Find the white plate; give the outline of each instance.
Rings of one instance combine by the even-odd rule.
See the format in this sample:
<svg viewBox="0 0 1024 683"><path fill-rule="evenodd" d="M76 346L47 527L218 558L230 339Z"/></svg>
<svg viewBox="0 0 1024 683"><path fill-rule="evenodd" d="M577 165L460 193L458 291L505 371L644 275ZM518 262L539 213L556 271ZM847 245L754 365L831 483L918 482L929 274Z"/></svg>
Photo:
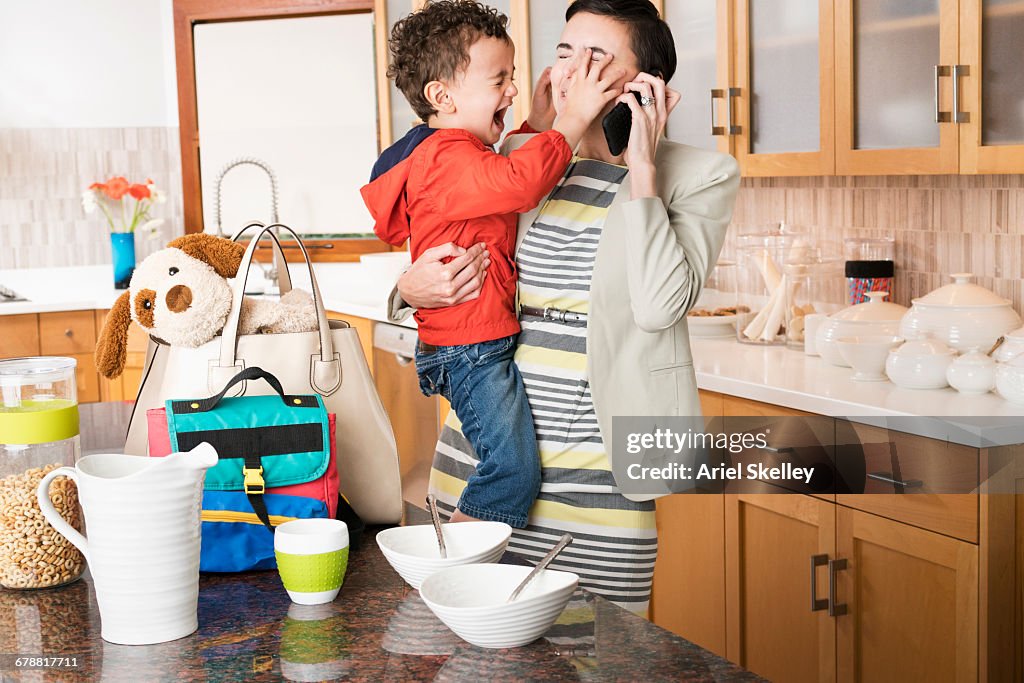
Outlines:
<svg viewBox="0 0 1024 683"><path fill-rule="evenodd" d="M722 337L735 335L735 327L737 316L734 314L723 316L687 316L688 327L692 336L699 337Z"/></svg>

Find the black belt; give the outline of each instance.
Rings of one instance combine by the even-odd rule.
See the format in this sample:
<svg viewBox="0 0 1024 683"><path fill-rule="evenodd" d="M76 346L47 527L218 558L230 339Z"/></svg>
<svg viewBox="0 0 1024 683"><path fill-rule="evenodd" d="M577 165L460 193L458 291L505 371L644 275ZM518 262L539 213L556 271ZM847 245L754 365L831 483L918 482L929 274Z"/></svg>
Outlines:
<svg viewBox="0 0 1024 683"><path fill-rule="evenodd" d="M579 313L551 307L539 308L528 306L520 306L520 312L521 316L526 316L537 317L547 320L568 324L579 324L586 325L588 318L587 313Z"/></svg>
<svg viewBox="0 0 1024 683"><path fill-rule="evenodd" d="M433 354L437 352L437 346L430 344L425 343L417 339L417 352L421 355L428 356Z"/></svg>

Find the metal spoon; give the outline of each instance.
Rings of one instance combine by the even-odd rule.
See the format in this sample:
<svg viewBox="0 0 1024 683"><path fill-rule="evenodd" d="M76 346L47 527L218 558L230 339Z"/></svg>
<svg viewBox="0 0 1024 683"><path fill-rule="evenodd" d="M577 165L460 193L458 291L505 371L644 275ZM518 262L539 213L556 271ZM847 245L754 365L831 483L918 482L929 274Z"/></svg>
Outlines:
<svg viewBox="0 0 1024 683"><path fill-rule="evenodd" d="M425 497L430 512L438 543L440 552L440 557L443 559L447 558L447 552L442 532L441 523L438 512L436 498L434 494L429 494Z"/></svg>
<svg viewBox="0 0 1024 683"><path fill-rule="evenodd" d="M559 553L573 541L573 537L566 532L561 538L557 544L548 552L536 566L518 586L514 589L507 602L511 602L515 600L524 589L533 581L536 576L550 564Z"/></svg>

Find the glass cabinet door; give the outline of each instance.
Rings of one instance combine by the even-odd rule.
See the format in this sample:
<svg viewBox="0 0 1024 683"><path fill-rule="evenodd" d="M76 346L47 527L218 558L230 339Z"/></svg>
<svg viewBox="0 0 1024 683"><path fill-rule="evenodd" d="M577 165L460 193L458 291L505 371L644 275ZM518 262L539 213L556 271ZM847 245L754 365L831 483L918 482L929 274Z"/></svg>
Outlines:
<svg viewBox="0 0 1024 683"><path fill-rule="evenodd" d="M670 114L666 134L669 139L705 149L732 152L735 133L730 132L729 120L736 98L727 99L731 76L729 39L731 24L730 0L665 0L663 17L672 30L677 56L677 69L669 86L681 93L681 101Z"/></svg>
<svg viewBox="0 0 1024 683"><path fill-rule="evenodd" d="M954 77L958 88L964 79L957 61L957 0L835 0L836 88L836 169L839 174L915 173L955 173L958 169L958 122L961 117L953 112Z"/></svg>
<svg viewBox="0 0 1024 683"><path fill-rule="evenodd" d="M1024 4L1018 0L960 0L960 62L968 71L961 80L962 108L968 117L960 127L960 169L962 173L1019 173L1024 167L1024 72L1020 69L1024 60L1024 44L1020 37L1024 32Z"/></svg>
<svg viewBox="0 0 1024 683"><path fill-rule="evenodd" d="M833 97L833 1L826 0L735 0L735 58L738 111L735 121L739 128L735 152L746 175L774 176L781 175L830 175L834 173Z"/></svg>

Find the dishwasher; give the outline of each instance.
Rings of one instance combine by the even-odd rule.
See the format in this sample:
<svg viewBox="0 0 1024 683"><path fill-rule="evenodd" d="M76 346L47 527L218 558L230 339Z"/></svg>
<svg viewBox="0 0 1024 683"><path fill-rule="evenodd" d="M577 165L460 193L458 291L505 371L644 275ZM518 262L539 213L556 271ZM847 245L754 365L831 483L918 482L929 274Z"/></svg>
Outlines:
<svg viewBox="0 0 1024 683"><path fill-rule="evenodd" d="M375 383L382 402L391 422L398 449L404 499L422 508L426 491L429 472L439 432L439 407L441 399L435 396L427 397L421 393L413 359L417 340L416 329L378 322L374 324L373 341L373 368Z"/></svg>

